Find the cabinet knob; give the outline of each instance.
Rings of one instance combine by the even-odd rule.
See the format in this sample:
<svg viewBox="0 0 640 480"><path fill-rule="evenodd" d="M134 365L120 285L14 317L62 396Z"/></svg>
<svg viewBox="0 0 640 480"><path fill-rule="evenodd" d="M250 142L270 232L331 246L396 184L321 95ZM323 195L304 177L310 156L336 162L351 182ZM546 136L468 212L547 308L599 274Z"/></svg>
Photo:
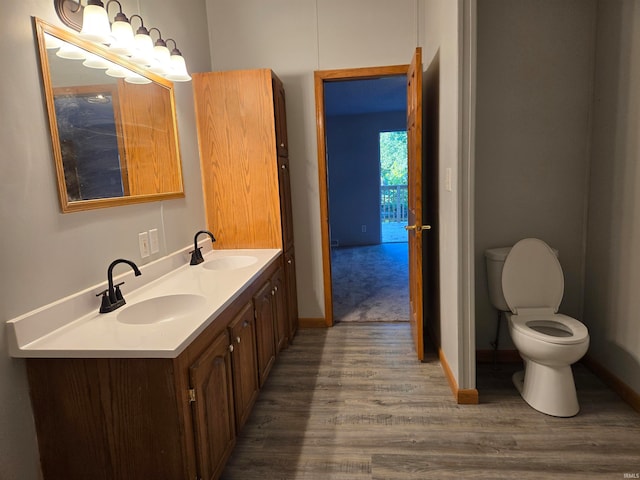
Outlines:
<svg viewBox="0 0 640 480"><path fill-rule="evenodd" d="M275 293L276 292L278 291L278 287L276 285L274 288Z"/></svg>
<svg viewBox="0 0 640 480"><path fill-rule="evenodd" d="M234 351L234 347L231 343L231 345L229 345L229 351L232 352Z"/></svg>
<svg viewBox="0 0 640 480"><path fill-rule="evenodd" d="M283 169L286 169L286 165L282 164L284 165L281 165L282 170Z"/></svg>
<svg viewBox="0 0 640 480"><path fill-rule="evenodd" d="M238 344L241 343L241 339L238 335L238 337L236 337L236 341Z"/></svg>
<svg viewBox="0 0 640 480"><path fill-rule="evenodd" d="M285 144L283 142L282 144L281 142L280 147L284 148Z"/></svg>
<svg viewBox="0 0 640 480"><path fill-rule="evenodd" d="M275 290L272 289L271 291L271 295L274 296L275 294Z"/></svg>
<svg viewBox="0 0 640 480"><path fill-rule="evenodd" d="M292 264L292 260L290 259L288 259L287 262L288 264Z"/></svg>

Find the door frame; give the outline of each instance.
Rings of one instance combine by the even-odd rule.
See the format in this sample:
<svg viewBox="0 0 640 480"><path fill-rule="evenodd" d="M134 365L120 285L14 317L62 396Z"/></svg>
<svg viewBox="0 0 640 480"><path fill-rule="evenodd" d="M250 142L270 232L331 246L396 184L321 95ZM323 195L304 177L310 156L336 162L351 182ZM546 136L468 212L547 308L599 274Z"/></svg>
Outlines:
<svg viewBox="0 0 640 480"><path fill-rule="evenodd" d="M326 151L325 113L324 96L324 83L334 81L371 79L390 76L407 75L409 64L401 65L315 71L314 75L318 164L321 231L321 243L323 263L323 277L325 316L324 320L327 327L333 326L333 304L331 266L331 257L329 227L328 188L328 177Z"/></svg>

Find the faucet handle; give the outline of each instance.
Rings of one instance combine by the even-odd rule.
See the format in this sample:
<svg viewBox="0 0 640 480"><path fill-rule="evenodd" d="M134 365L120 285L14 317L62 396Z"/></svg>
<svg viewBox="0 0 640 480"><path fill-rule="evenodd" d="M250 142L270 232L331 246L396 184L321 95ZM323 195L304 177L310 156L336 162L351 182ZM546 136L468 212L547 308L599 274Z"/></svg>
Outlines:
<svg viewBox="0 0 640 480"><path fill-rule="evenodd" d="M198 247L193 250L189 252L192 256L191 257L190 265L197 265L204 262L204 259L201 252L202 247Z"/></svg>
<svg viewBox="0 0 640 480"><path fill-rule="evenodd" d="M126 282L121 282L115 285L114 284L115 294L115 298L116 302L120 302L121 300L124 304L124 299L120 289L120 286L124 284Z"/></svg>
<svg viewBox="0 0 640 480"><path fill-rule="evenodd" d="M109 290L105 288L105 290L95 295L98 297L102 296L101 302L100 313L106 313L112 311L112 304L108 294Z"/></svg>

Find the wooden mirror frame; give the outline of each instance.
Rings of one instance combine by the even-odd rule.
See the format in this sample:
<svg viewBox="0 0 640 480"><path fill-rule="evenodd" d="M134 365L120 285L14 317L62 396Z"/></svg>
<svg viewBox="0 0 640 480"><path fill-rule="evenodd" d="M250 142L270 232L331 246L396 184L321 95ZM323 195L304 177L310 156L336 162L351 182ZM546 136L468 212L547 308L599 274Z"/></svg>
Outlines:
<svg viewBox="0 0 640 480"><path fill-rule="evenodd" d="M184 190L177 124L173 83L157 75L143 69L131 62L108 51L107 48L79 38L75 32L70 32L51 25L33 16L41 67L41 73L49 120L50 135L56 171L59 197L62 212L67 213L123 205L164 200L184 197ZM177 185L176 191L172 191L136 194L114 197L83 200L69 200L67 189L58 124L54 102L54 90L51 77L45 40L45 33L90 52L149 79L154 83L167 89L169 96L169 108L171 115L171 131L169 137L172 164L171 171L166 177L172 177L172 184ZM166 176L162 175L156 175L156 181L160 182ZM128 172L122 172L123 178L128 177Z"/></svg>

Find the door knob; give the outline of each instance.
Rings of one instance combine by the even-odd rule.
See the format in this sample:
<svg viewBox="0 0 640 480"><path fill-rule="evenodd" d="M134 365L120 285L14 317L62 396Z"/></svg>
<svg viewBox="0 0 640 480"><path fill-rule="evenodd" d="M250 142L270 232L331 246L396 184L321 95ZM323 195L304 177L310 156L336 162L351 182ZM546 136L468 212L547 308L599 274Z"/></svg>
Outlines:
<svg viewBox="0 0 640 480"><path fill-rule="evenodd" d="M428 230L432 229L430 225L424 225L420 226L414 225L408 225L404 227L406 231L412 230L416 230L421 231Z"/></svg>

